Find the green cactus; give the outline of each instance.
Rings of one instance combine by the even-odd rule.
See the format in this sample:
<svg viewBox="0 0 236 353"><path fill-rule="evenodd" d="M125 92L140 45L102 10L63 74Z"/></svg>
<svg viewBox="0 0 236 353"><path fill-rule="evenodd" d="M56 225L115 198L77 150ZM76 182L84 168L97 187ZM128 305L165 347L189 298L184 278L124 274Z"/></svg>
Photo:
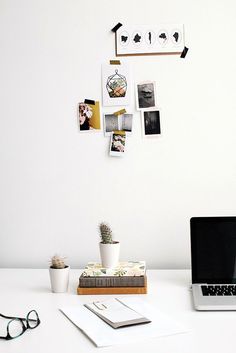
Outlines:
<svg viewBox="0 0 236 353"><path fill-rule="evenodd" d="M110 227L107 223L102 222L102 223L99 224L100 235L101 239L101 243L106 244L113 244L114 242L112 236L112 231Z"/></svg>
<svg viewBox="0 0 236 353"><path fill-rule="evenodd" d="M58 255L54 255L51 259L51 268L60 269L62 269L68 266L65 265L65 257L60 256Z"/></svg>

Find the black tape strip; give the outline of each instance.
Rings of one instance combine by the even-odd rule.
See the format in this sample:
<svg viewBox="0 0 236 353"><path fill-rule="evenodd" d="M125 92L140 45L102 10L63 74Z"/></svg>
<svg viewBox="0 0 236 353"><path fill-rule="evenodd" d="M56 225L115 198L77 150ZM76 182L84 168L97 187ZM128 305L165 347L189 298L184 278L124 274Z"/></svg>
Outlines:
<svg viewBox="0 0 236 353"><path fill-rule="evenodd" d="M185 47L184 48L181 54L180 58L185 58L189 49L190 48Z"/></svg>
<svg viewBox="0 0 236 353"><path fill-rule="evenodd" d="M116 32L122 25L121 23L118 23L115 27L111 29L112 32Z"/></svg>
<svg viewBox="0 0 236 353"><path fill-rule="evenodd" d="M95 105L95 101L93 100L86 99L85 98L84 103L88 104Z"/></svg>

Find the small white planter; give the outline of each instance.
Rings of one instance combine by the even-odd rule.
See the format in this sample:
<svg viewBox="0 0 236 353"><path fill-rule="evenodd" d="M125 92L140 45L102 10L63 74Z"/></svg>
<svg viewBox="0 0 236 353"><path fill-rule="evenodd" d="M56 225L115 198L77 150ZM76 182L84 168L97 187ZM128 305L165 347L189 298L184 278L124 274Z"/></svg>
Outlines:
<svg viewBox="0 0 236 353"><path fill-rule="evenodd" d="M99 243L102 266L106 268L113 268L117 266L119 261L120 244L119 242L115 242L112 244L107 244Z"/></svg>
<svg viewBox="0 0 236 353"><path fill-rule="evenodd" d="M62 269L58 269L50 267L49 270L51 284L51 288L52 292L57 293L63 293L68 291L69 278L69 274L70 266L68 266Z"/></svg>

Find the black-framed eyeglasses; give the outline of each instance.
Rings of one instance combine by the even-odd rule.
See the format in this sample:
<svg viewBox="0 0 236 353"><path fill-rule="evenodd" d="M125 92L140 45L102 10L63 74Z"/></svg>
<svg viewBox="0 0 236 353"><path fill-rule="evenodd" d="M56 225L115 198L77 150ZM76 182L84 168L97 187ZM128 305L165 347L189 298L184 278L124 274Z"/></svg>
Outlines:
<svg viewBox="0 0 236 353"><path fill-rule="evenodd" d="M31 310L27 315L26 318L13 317L7 316L0 314L0 318L1 317L5 319L10 319L10 320L7 325L7 335L5 336L0 336L0 339L10 340L16 338L20 336L28 329L33 329L37 327L40 323L40 320L38 314L35 310Z"/></svg>

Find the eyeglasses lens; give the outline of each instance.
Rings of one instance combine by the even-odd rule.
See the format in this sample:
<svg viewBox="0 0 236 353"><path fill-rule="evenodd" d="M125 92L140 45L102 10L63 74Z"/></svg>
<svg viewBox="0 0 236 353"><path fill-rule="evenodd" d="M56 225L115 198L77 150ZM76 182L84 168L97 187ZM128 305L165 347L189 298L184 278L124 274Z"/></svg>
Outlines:
<svg viewBox="0 0 236 353"><path fill-rule="evenodd" d="M28 324L30 328L34 328L38 325L39 321L38 315L36 311L34 310L33 310L28 314L27 318L28 320Z"/></svg>
<svg viewBox="0 0 236 353"><path fill-rule="evenodd" d="M18 319L14 319L10 321L8 325L8 329L9 335L12 337L10 338L15 338L19 336L23 333L23 328L21 320Z"/></svg>

